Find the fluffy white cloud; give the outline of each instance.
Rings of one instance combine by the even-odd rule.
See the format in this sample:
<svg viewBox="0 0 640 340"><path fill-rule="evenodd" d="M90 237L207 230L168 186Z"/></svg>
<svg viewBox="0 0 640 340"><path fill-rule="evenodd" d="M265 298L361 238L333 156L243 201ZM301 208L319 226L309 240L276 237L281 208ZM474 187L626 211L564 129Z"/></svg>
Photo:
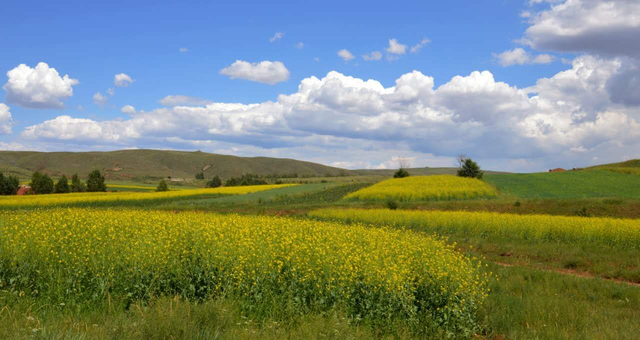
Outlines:
<svg viewBox="0 0 640 340"><path fill-rule="evenodd" d="M107 94L109 94L111 96L115 95L115 89L111 88L109 88L106 90Z"/></svg>
<svg viewBox="0 0 640 340"><path fill-rule="evenodd" d="M498 60L499 64L505 67L514 65L537 64L547 64L553 62L554 57L548 54L541 54L533 56L522 48L514 48L516 49L506 51L502 53L498 54L494 54L494 58Z"/></svg>
<svg viewBox="0 0 640 340"><path fill-rule="evenodd" d="M204 106L211 103L211 101L195 97L188 96L182 95L169 95L158 101L164 106L171 106L169 107L178 106Z"/></svg>
<svg viewBox="0 0 640 340"><path fill-rule="evenodd" d="M610 56L627 56L640 58L640 45L637 40L640 35L640 2L636 0L567 0L560 3L552 4L549 8L530 15L530 26L525 33L524 41L536 50L549 50L565 52L587 52Z"/></svg>
<svg viewBox="0 0 640 340"><path fill-rule="evenodd" d="M121 108L121 112L125 113L126 114L135 114L136 112L135 108L133 106L129 105L126 105Z"/></svg>
<svg viewBox="0 0 640 340"><path fill-rule="evenodd" d="M373 51L372 53L366 54L362 56L364 60L369 61L377 61L382 59L382 53L379 51Z"/></svg>
<svg viewBox="0 0 640 340"><path fill-rule="evenodd" d="M389 40L389 45L386 49L387 53L401 55L406 54L407 45L402 44L398 42L395 38Z"/></svg>
<svg viewBox="0 0 640 340"><path fill-rule="evenodd" d="M337 55L341 58L346 62L351 61L349 60L355 59L355 57L351 52L346 49L342 49L337 52Z"/></svg>
<svg viewBox="0 0 640 340"><path fill-rule="evenodd" d="M272 36L269 40L270 42L274 42L283 38L284 34L285 33L280 32L276 32L273 37Z"/></svg>
<svg viewBox="0 0 640 340"><path fill-rule="evenodd" d="M72 86L77 85L79 81L71 78L67 75L61 77L55 68L51 68L47 63L39 62L34 69L26 65L22 64L7 72L8 82L2 87L6 92L6 98L8 102L19 105L24 107L44 109L51 108L63 108L62 100L72 96L73 92Z"/></svg>
<svg viewBox="0 0 640 340"><path fill-rule="evenodd" d="M299 42L295 44L295 47L299 49L303 49L304 48L304 44L303 42Z"/></svg>
<svg viewBox="0 0 640 340"><path fill-rule="evenodd" d="M426 38L423 38L421 41L411 47L410 50L411 53L416 53L420 50L427 44L431 42L430 39Z"/></svg>
<svg viewBox="0 0 640 340"><path fill-rule="evenodd" d="M264 61L257 63L250 63L242 60L238 60L231 65L220 70L220 74L228 76L232 79L244 79L252 81L274 85L274 84L288 80L290 75L289 71L282 62L276 61Z"/></svg>
<svg viewBox="0 0 640 340"><path fill-rule="evenodd" d="M118 87L126 87L133 83L136 80L134 80L128 75L124 73L119 73L114 76L114 85Z"/></svg>
<svg viewBox="0 0 640 340"><path fill-rule="evenodd" d="M339 162L350 167L382 167L394 156L417 157L416 163L426 165L435 159L452 164L452 157L459 153L465 153L484 162L488 168L498 165L511 170L541 170L555 166L569 167L582 166L591 159L617 161L626 157L640 157L640 110L636 107L612 101L607 86L624 65L624 61L585 56L576 59L571 68L552 77L540 79L534 87L520 88L497 80L488 70L455 77L436 89L433 78L416 71L402 75L390 88L375 80L363 80L331 71L323 78L310 77L301 81L297 92L279 96L277 101L252 104L213 103L197 107L179 106L136 113L126 120L98 121L63 116L25 129L23 137L49 141L62 140L66 144L90 140L97 144L109 144L117 147L167 145L178 148L195 148L218 152L271 155L296 155L300 158L324 163Z"/></svg>
<svg viewBox="0 0 640 340"><path fill-rule="evenodd" d="M29 150L26 146L20 143L12 142L10 143L0 142L0 150L9 151L24 151Z"/></svg>
<svg viewBox="0 0 640 340"><path fill-rule="evenodd" d="M103 95L99 92L98 92L94 94L92 98L94 104L101 106L107 103L109 98Z"/></svg>
<svg viewBox="0 0 640 340"><path fill-rule="evenodd" d="M10 112L10 108L5 104L4 103L0 103L0 134L11 134L12 132L12 116Z"/></svg>

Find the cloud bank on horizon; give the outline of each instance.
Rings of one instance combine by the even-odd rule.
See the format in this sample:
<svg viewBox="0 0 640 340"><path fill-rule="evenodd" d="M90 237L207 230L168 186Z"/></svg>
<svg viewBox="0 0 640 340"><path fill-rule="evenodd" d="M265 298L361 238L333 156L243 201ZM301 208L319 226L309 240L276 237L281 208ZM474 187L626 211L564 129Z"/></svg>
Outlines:
<svg viewBox="0 0 640 340"><path fill-rule="evenodd" d="M184 94L160 95L154 100L162 106L147 111L134 109L135 101L113 109L125 113L124 117L100 120L64 112L51 118L25 125L21 132L13 128L18 117L9 105L33 109L66 109L64 102L73 96L73 87L79 85L79 80L60 74L53 66L41 61L34 68L22 63L7 72L8 81L4 86L6 104L0 104L0 133L6 140L0 140L0 149L77 150L101 150L131 148L157 148L195 150L250 156L256 155L295 158L348 168L382 168L395 166L393 160L400 156L410 158L416 166L451 166L456 155L463 153L480 160L486 168L526 171L541 170L557 166L570 167L640 158L640 46L640 3L632 0L567 0L563 1L532 1L521 14L528 26L516 41L516 47L494 52L486 58L503 67L515 68L566 62L566 69L551 76L541 77L531 86L521 87L498 80L491 71L479 70L456 76L436 86L436 78L417 70L398 75L393 86L384 86L380 80L361 78L333 70L319 77L308 75L299 81L297 90L279 94L276 98L251 104L215 101ZM332 53L337 62L357 65L360 60L390 64L436 47L429 37L411 42L392 37L380 38L381 43L356 56L349 46L336 46ZM235 81L245 80L269 86L288 82L297 69L281 61L246 61L238 59L229 61L218 73ZM142 85L142 77L118 73L113 77L113 85L123 88ZM99 109L109 107L109 98L97 89L92 99ZM284 41L290 34L278 33L268 38L270 43ZM300 51L302 45L289 45Z"/></svg>

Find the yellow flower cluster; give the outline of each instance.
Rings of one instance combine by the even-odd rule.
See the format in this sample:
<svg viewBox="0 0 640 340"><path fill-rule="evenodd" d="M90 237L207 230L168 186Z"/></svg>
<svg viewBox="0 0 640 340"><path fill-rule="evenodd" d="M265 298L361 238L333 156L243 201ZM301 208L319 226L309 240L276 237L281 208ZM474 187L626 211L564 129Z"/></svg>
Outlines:
<svg viewBox="0 0 640 340"><path fill-rule="evenodd" d="M360 200L382 201L387 200L412 201L444 200L486 198L494 197L498 194L493 187L480 180L472 178L466 178L450 175L434 175L432 176L416 176L394 179L385 180L374 185L354 192L346 196L345 199Z"/></svg>
<svg viewBox="0 0 640 340"><path fill-rule="evenodd" d="M10 196L0 196L0 209L30 208L37 207L49 207L79 205L88 206L99 204L110 205L116 203L122 204L158 201L189 198L225 195L234 195L245 194L293 185L296 184L283 184L281 185L268 185L225 187L200 189L160 192L119 192L81 193L38 195Z"/></svg>
<svg viewBox="0 0 640 340"><path fill-rule="evenodd" d="M544 215L525 215L488 212L436 211L422 211L375 209L322 209L311 212L310 216L322 219L409 228L442 234L455 233L522 239L537 241L554 241L572 243L586 243L625 248L640 248L640 220L628 219L575 217Z"/></svg>
<svg viewBox="0 0 640 340"><path fill-rule="evenodd" d="M419 233L311 220L263 216L220 215L211 213L138 210L60 208L34 211L21 215L0 211L0 285L22 290L37 284L41 295L55 294L57 299L104 299L106 295L145 298L154 295L182 294L189 298L202 298L223 294L254 303L276 303L323 310L341 306L357 315L403 320L439 322L460 326L473 321L474 312L486 297L488 280L479 263L459 253L441 241ZM11 282L12 277L28 278Z"/></svg>

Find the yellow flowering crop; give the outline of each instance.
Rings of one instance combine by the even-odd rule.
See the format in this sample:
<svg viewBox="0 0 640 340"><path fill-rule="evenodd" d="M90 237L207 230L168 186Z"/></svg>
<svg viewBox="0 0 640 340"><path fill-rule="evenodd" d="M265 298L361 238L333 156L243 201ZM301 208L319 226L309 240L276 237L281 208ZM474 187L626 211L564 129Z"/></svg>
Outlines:
<svg viewBox="0 0 640 340"><path fill-rule="evenodd" d="M460 177L451 175L434 175L432 176L416 176L394 179L385 180L374 185L357 191L346 196L344 199L381 201L392 199L402 201L452 200L453 199L469 199L494 197L498 194L493 187L482 181L477 179Z"/></svg>
<svg viewBox="0 0 640 340"><path fill-rule="evenodd" d="M7 208L48 207L78 205L84 205L88 206L97 204L134 203L201 197L224 195L232 195L245 194L293 185L296 184L284 184L280 185L268 185L225 187L200 189L160 192L119 192L81 193L38 195L12 196L0 196L0 209Z"/></svg>
<svg viewBox="0 0 640 340"><path fill-rule="evenodd" d="M310 213L311 216L323 219L410 228L442 234L453 233L465 233L477 235L488 235L537 241L554 241L574 243L586 243L625 248L640 248L640 220L628 219L572 217L545 215L526 215L486 212L438 211L422 211L375 209L321 209Z"/></svg>
<svg viewBox="0 0 640 340"><path fill-rule="evenodd" d="M337 306L359 316L429 325L437 324L453 332L475 326L474 313L487 295L487 277L480 269L480 265L438 240L419 233L311 220L262 216L218 215L214 213L69 208L65 209L33 210L23 215L0 211L0 289L22 290L31 295L51 296L52 302L71 300L105 300L107 295L145 299L151 296L179 294L187 298L203 298L220 295L233 296L249 304L274 304L306 310L329 310Z"/></svg>

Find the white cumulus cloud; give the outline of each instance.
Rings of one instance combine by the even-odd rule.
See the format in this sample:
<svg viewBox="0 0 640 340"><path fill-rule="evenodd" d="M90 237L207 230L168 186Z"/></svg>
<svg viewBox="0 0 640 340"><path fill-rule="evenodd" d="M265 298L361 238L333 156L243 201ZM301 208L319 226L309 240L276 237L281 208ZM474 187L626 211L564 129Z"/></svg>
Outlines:
<svg viewBox="0 0 640 340"><path fill-rule="evenodd" d="M640 58L640 45L638 38L640 34L640 1L634 0L568 0L560 2L552 3L549 7L536 13L532 13L529 20L530 24L524 35L524 41L537 50L568 52L585 52L608 56L625 56Z"/></svg>
<svg viewBox="0 0 640 340"><path fill-rule="evenodd" d="M10 110L10 109L6 104L2 103L0 103L0 134L11 134L12 132L12 116Z"/></svg>
<svg viewBox="0 0 640 340"><path fill-rule="evenodd" d="M168 95L159 101L163 106L167 106L171 107L176 106L205 106L211 103L211 101L195 97L188 96L184 95Z"/></svg>
<svg viewBox="0 0 640 340"><path fill-rule="evenodd" d="M389 45L386 49L386 50L389 54L393 54L402 55L406 54L407 45L402 44L397 41L397 39L393 38L394 39L389 39Z"/></svg>
<svg viewBox="0 0 640 340"><path fill-rule="evenodd" d="M355 57L351 52L346 49L342 49L337 52L337 55L341 58L346 62L347 62L356 58Z"/></svg>
<svg viewBox="0 0 640 340"><path fill-rule="evenodd" d="M126 105L121 108L121 112L122 112L126 114L135 114L136 112L136 108L130 105Z"/></svg>
<svg viewBox="0 0 640 340"><path fill-rule="evenodd" d="M273 85L277 83L286 81L289 79L290 73L283 63L279 61L265 61L254 63L247 62L247 61L238 60L231 65L220 70L220 74L228 76L232 79L243 79Z"/></svg>
<svg viewBox="0 0 640 340"><path fill-rule="evenodd" d="M522 88L497 80L490 71L477 71L455 77L436 88L433 78L418 71L402 74L392 86L385 87L379 81L355 78L333 71L321 78L311 77L302 80L294 93L278 95L277 100L254 104L212 103L201 106L180 106L159 108L149 112L139 112L124 120L99 121L62 116L26 128L22 134L23 138L84 146L88 140L101 145L150 147L155 146L198 149L238 154L294 157L353 167L382 167L394 156L415 157L418 164L452 163L455 155L465 153L481 161L485 168L533 171L553 167L587 166L595 156L600 162L617 161L630 157L640 157L640 108L624 101L614 101L609 94L608 85L625 66L625 61L583 56L574 60L570 68L549 78L540 78L533 87Z"/></svg>
<svg viewBox="0 0 640 340"><path fill-rule="evenodd" d="M547 64L552 62L556 59L554 57L548 54L541 54L533 56L522 48L516 48L514 49L505 51L499 54L494 54L494 56L500 65L506 67L514 65L539 64Z"/></svg>
<svg viewBox="0 0 640 340"><path fill-rule="evenodd" d="M99 92L95 93L92 98L94 103L95 104L101 106L107 103L109 98Z"/></svg>
<svg viewBox="0 0 640 340"><path fill-rule="evenodd" d="M73 95L73 90L72 86L79 84L78 80L70 78L68 75L60 76L56 69L51 67L47 63L39 62L34 69L26 65L22 64L7 72L8 82L2 87L6 92L6 98L7 102L29 108L47 109L52 108L64 108L63 100Z"/></svg>
<svg viewBox="0 0 640 340"><path fill-rule="evenodd" d="M382 53L379 51L373 51L372 53L366 54L362 56L364 60L369 61L377 61L382 59Z"/></svg>
<svg viewBox="0 0 640 340"><path fill-rule="evenodd" d="M119 73L114 76L114 85L118 87L126 87L133 83L136 80L134 80L128 75L124 73Z"/></svg>

